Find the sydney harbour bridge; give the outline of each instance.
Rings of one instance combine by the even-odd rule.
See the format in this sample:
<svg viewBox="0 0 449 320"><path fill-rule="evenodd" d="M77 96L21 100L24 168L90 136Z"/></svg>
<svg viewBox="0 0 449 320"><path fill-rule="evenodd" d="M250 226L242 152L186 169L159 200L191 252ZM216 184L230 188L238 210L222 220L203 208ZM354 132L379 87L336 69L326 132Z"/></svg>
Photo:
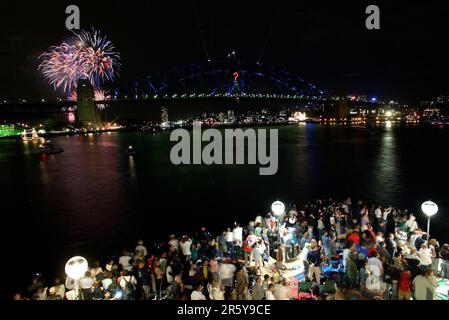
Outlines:
<svg viewBox="0 0 449 320"><path fill-rule="evenodd" d="M78 95L78 101L52 101L6 103L0 104L0 118L5 119L13 119L28 114L51 114L68 112L80 107L90 101L98 106L107 106L113 109L118 116L124 118L135 109L139 108L141 113L165 105L172 105L181 103L194 104L202 103L211 105L216 103L233 104L237 101L267 107L275 105L289 106L301 104L306 107L318 109L336 116L344 116L347 111L342 111L342 107L347 110L349 105L362 105L367 106L376 104L369 101L351 101L346 98L346 93L330 93L309 82L301 77L288 71L257 63L242 62L235 59L227 59L220 61L208 61L169 68L164 71L153 73L127 84L120 84L109 89L109 94L106 99L96 98L88 90Z"/></svg>

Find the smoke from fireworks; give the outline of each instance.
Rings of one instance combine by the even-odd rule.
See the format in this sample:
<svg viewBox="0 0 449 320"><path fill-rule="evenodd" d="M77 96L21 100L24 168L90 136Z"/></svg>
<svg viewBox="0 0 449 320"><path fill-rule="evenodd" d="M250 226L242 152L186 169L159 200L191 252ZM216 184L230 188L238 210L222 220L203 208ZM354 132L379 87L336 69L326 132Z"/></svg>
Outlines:
<svg viewBox="0 0 449 320"><path fill-rule="evenodd" d="M98 88L106 81L112 81L118 74L121 64L120 54L116 51L111 41L109 40L98 31L92 29L92 32L82 31L74 34L68 38L59 46L53 46L39 57L40 63L38 69L55 89L59 89L67 93L76 88L76 84L79 79L89 79L93 86Z"/></svg>

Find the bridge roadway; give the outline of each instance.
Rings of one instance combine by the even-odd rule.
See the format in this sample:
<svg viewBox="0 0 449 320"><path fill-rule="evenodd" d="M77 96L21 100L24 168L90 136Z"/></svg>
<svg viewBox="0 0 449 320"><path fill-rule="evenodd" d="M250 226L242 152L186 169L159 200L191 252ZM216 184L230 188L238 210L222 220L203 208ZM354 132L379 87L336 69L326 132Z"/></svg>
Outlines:
<svg viewBox="0 0 449 320"><path fill-rule="evenodd" d="M121 99L101 101L95 101L95 105L104 105L106 104L110 106L136 104L163 105L178 102L195 102L193 103L208 101L235 102L240 101L257 103L258 105L265 104L269 106L271 102L281 103L285 103L289 105L297 103L314 103L324 105L330 104L333 105L342 101L337 99L317 99L309 98L265 97L233 96L223 97L180 97L174 98L170 97L131 99ZM63 113L70 112L70 109L76 105L76 101L59 101L57 102L7 103L0 104L0 118L5 115L18 113L21 114L42 114ZM357 101L344 101L350 105L357 106L375 107L378 103Z"/></svg>

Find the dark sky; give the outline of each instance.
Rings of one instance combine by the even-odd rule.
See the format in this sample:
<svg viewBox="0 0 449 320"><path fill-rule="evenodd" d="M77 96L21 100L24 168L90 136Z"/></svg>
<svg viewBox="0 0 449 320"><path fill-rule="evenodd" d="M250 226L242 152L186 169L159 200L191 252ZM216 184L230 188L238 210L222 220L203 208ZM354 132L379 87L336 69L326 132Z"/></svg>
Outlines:
<svg viewBox="0 0 449 320"><path fill-rule="evenodd" d="M261 1L243 0L237 1L183 0L145 1L139 0L75 1L2 1L0 5L0 99L55 97L54 93L37 71L37 57L50 46L58 44L70 33L65 29L65 7L69 4L78 4L81 10L81 25L83 29L98 28L111 39L122 55L123 65L119 82L127 83L150 72L182 64L206 60L200 29L203 30L205 43L212 58L223 59L228 52L235 50L242 61L256 62L264 46L263 63L287 69L327 90L340 87L355 93L364 93L413 102L449 93L449 7L446 1L348 1ZM365 7L370 4L378 4L381 10L381 31L368 31L365 27Z"/></svg>

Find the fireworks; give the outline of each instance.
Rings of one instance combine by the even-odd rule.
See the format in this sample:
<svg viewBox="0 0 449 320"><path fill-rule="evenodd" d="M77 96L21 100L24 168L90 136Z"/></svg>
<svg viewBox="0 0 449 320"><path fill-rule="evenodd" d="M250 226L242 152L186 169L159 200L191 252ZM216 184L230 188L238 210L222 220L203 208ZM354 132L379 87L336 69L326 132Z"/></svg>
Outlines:
<svg viewBox="0 0 449 320"><path fill-rule="evenodd" d="M67 93L76 88L76 84L79 79L89 79L93 86L97 88L102 86L105 81L112 81L118 74L119 69L121 65L120 60L120 54L115 49L111 41L109 40L98 31L93 30L91 32L82 31L74 34L58 46L53 46L38 58L41 62L38 68L49 82L55 88Z"/></svg>
<svg viewBox="0 0 449 320"><path fill-rule="evenodd" d="M111 99L111 96L105 91L101 89L95 89L94 92L94 100L97 101L106 101ZM69 94L68 99L68 100L73 101L77 101L77 95L76 91L73 91ZM102 110L103 109L104 109L108 106L105 104L98 104L97 107Z"/></svg>

